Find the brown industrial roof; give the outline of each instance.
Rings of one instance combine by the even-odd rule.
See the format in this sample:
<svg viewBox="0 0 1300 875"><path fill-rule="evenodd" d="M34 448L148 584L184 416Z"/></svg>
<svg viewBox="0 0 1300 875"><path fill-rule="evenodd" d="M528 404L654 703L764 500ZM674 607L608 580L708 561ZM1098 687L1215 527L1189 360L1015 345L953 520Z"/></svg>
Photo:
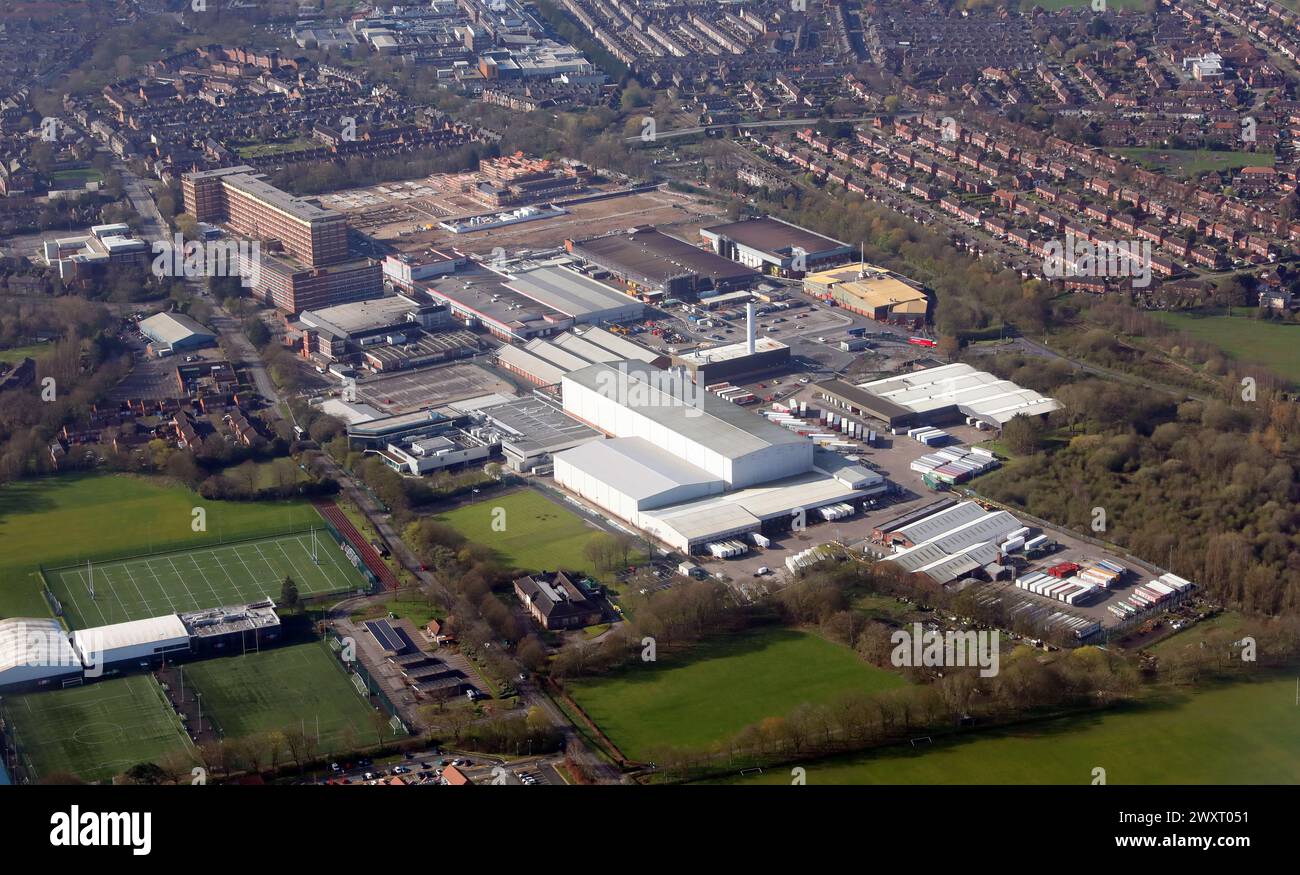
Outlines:
<svg viewBox="0 0 1300 875"><path fill-rule="evenodd" d="M843 248L846 244L770 217L760 217L701 229L755 250L773 253L786 253L798 247L810 256L826 251Z"/></svg>
<svg viewBox="0 0 1300 875"><path fill-rule="evenodd" d="M573 252L580 256L589 254L607 268L632 277L639 276L652 283L662 283L675 277L692 274L711 278L715 283L759 276L758 272L651 228L644 228L631 233L574 241Z"/></svg>

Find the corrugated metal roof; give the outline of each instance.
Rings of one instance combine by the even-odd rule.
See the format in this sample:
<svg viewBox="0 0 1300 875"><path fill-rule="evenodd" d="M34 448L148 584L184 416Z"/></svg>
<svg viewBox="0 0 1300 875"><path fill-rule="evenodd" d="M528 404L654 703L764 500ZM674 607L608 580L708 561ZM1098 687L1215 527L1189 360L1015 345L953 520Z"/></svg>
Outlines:
<svg viewBox="0 0 1300 875"><path fill-rule="evenodd" d="M510 345L505 345L497 350L497 358L504 364L517 369L538 379L542 385L552 385L560 383L566 371L532 353L531 351Z"/></svg>
<svg viewBox="0 0 1300 875"><path fill-rule="evenodd" d="M545 266L522 272L514 276L506 283L508 287L564 314L578 318L600 314L612 310L631 308L638 312L644 311L644 305L636 299L589 277L563 267Z"/></svg>

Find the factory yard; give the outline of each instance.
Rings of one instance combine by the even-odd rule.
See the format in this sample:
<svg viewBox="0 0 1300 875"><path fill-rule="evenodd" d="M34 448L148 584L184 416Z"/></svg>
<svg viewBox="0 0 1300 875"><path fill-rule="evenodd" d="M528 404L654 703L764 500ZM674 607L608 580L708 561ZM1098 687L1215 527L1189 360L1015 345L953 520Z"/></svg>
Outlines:
<svg viewBox="0 0 1300 875"><path fill-rule="evenodd" d="M499 248L511 253L560 247L566 238L595 236L649 223L683 238L694 239L699 227L723 217L726 212L687 194L663 190L614 195L604 199L563 205L563 215L492 228L481 232L455 233L438 226L442 220L501 211L472 198L463 190L485 180L480 173L438 174L423 179L331 193L320 198L324 206L347 214L354 225L372 237L406 252L456 249L467 254L489 257Z"/></svg>
<svg viewBox="0 0 1300 875"><path fill-rule="evenodd" d="M466 399L495 393L512 394L516 391L514 385L506 379L477 364L462 362L438 367L405 371L358 381L356 388L357 400L379 409L386 414L399 414L429 407L435 407Z"/></svg>

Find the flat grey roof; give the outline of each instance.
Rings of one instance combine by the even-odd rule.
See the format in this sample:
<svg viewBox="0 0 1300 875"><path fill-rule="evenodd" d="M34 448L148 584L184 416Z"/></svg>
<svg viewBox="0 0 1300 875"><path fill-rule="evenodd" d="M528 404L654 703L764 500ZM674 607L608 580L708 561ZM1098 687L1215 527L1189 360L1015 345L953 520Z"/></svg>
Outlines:
<svg viewBox="0 0 1300 875"><path fill-rule="evenodd" d="M603 364L595 364L568 374L564 377L592 391L603 394L629 380L642 383L645 389L629 394L646 398L647 403L629 408L675 432L711 449L726 458L737 459L773 445L810 444L807 439L704 390L679 371L662 371L637 363L621 363L618 368Z"/></svg>
<svg viewBox="0 0 1300 875"><path fill-rule="evenodd" d="M248 173L232 173L222 178L225 184L268 205L273 207L298 220L307 223L345 219L342 213L320 207L302 198L290 194L272 185L260 176Z"/></svg>
<svg viewBox="0 0 1300 875"><path fill-rule="evenodd" d="M521 452L527 453L559 451L601 437L598 431L570 417L559 406L536 397L532 397L480 409L480 413L486 417L500 430L506 433L505 439Z"/></svg>
<svg viewBox="0 0 1300 875"><path fill-rule="evenodd" d="M345 336L363 331L396 325L405 321L407 314L429 305L398 295L391 295L379 298L337 305L320 309L303 311L298 318L302 323L328 331L338 336Z"/></svg>

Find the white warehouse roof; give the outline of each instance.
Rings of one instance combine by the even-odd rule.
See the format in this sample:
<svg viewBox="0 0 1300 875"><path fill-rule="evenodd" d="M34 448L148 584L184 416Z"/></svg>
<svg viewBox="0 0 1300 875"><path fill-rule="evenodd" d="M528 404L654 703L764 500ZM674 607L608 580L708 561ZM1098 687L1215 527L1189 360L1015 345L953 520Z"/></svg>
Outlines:
<svg viewBox="0 0 1300 875"><path fill-rule="evenodd" d="M1060 404L1052 399L964 363L954 363L861 384L859 388L915 413L931 412L954 406L965 414L1004 424L1018 414L1037 415L1049 413L1060 408Z"/></svg>
<svg viewBox="0 0 1300 875"><path fill-rule="evenodd" d="M77 668L82 664L68 641L66 632L58 621L53 619L15 618L0 619L0 685L7 682L6 675L16 669L30 669L33 676L43 676L51 673L41 670L47 668Z"/></svg>
<svg viewBox="0 0 1300 875"><path fill-rule="evenodd" d="M603 364L595 364L565 375L563 385L573 383L622 403L626 407L668 429L707 447L721 456L735 460L775 445L802 444L812 447L806 438L756 415L697 386L680 372L662 371L631 363L620 369ZM616 394L622 387L627 387L628 403Z"/></svg>
<svg viewBox="0 0 1300 875"><path fill-rule="evenodd" d="M628 497L644 502L683 487L697 487L719 491L724 487L722 480L641 438L628 437L593 441L558 454L556 458L575 466L591 477L610 485Z"/></svg>
<svg viewBox="0 0 1300 875"><path fill-rule="evenodd" d="M215 339L216 334L185 314L164 312L148 317L139 323L140 330L155 341L173 346L195 336L200 336Z"/></svg>
<svg viewBox="0 0 1300 875"><path fill-rule="evenodd" d="M856 489L830 476L813 472L719 495L639 513L641 527L656 534L667 542L681 545L718 539L739 531L756 530L764 520L791 516L799 509L808 510L869 495L871 490Z"/></svg>
<svg viewBox="0 0 1300 875"><path fill-rule="evenodd" d="M107 654L120 649L182 641L188 642L189 633L177 614L163 616L74 631L72 635L74 645L80 654L96 653Z"/></svg>
<svg viewBox="0 0 1300 875"><path fill-rule="evenodd" d="M912 547L897 552L886 558L909 572L923 571L928 567L940 567L946 560L969 552L978 559L988 555L988 550L974 548L991 547L1005 538L1007 534L1021 527L1020 521L1007 511L985 512L976 506L981 513L972 519L962 519L970 514L959 505L934 516L948 517L949 522L940 526L942 530L931 534L928 539ZM926 518L913 526L920 526L932 518ZM988 561L980 561L981 566Z"/></svg>

